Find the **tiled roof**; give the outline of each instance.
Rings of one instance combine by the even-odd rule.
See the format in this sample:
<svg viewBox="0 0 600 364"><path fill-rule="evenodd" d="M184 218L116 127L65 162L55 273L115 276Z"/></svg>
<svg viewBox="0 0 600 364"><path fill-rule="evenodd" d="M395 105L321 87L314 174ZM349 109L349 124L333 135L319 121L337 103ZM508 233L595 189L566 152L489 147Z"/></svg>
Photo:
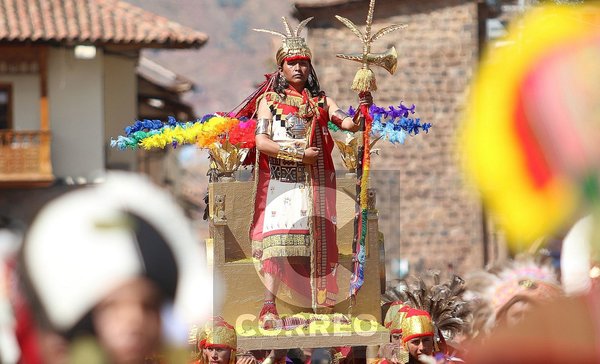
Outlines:
<svg viewBox="0 0 600 364"><path fill-rule="evenodd" d="M137 74L141 77L154 84L174 92L180 93L188 91L194 87L194 83L190 80L145 57L141 56L139 60L137 68Z"/></svg>
<svg viewBox="0 0 600 364"><path fill-rule="evenodd" d="M183 26L167 19L122 1L114 0L0 0L0 42L21 42L25 41L40 42L113 44L121 44L145 47L177 48L198 47L204 44L208 38L206 34Z"/></svg>

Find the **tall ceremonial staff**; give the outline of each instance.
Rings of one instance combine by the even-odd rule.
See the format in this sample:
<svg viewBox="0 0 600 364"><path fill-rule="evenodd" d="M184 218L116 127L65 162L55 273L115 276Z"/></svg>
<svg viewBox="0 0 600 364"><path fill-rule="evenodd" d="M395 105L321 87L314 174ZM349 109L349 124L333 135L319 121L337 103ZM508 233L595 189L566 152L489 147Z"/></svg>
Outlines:
<svg viewBox="0 0 600 364"><path fill-rule="evenodd" d="M364 282L364 268L366 257L366 242L368 209L367 204L367 193L370 165L370 143L369 139L373 120L369 113L369 105L362 103L357 111L364 116L364 121L361 125L359 132L357 158L356 206L355 211L353 245L353 268L350 286L350 308L352 308L357 294ZM397 54L394 47L384 53L371 53L371 45L374 41L387 34L406 27L406 24L396 24L388 26L371 35L371 29L375 4L375 0L371 0L367 16L365 34L361 32L353 22L336 14L336 18L349 28L361 41L363 45L363 54L337 54L337 57L362 63L362 67L357 71L351 87L352 90L358 92L361 99L372 91L377 90L375 75L369 66L373 64L385 68L390 74L394 74L397 64Z"/></svg>

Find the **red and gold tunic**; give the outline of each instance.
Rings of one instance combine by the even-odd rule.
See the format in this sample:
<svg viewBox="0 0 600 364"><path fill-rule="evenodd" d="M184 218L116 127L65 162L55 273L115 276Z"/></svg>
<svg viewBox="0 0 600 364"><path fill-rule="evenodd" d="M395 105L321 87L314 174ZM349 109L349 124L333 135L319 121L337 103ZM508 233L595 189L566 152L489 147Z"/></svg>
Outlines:
<svg viewBox="0 0 600 364"><path fill-rule="evenodd" d="M326 96L309 97L307 89L301 94L289 88L284 97L274 92L267 92L264 97L272 113L272 140L281 145L290 144L299 147L317 147L320 151L315 164L311 165L279 159L262 154L258 155L257 185L254 216L251 231L253 247L260 257L263 269L271 273L280 273L276 257L310 257L310 272L295 274L286 270L280 276L282 281L299 293L312 298L313 307L334 306L338 290L335 273L338 261L338 252L336 240L336 182L334 165L331 155L334 143L328 131L329 116L325 108Z"/></svg>

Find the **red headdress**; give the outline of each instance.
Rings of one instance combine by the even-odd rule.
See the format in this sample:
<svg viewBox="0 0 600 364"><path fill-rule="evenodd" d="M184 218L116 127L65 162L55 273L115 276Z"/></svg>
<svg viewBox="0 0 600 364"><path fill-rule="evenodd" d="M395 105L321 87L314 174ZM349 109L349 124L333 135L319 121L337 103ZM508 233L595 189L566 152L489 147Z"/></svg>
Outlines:
<svg viewBox="0 0 600 364"><path fill-rule="evenodd" d="M221 348L231 350L229 364L235 363L236 357L235 353L237 346L237 335L234 327L229 324L221 317L214 317L213 319L206 323L203 328L196 327L191 330L190 335L190 344L194 345L194 350L197 354L196 357L200 363L204 363L202 350L208 348Z"/></svg>
<svg viewBox="0 0 600 364"><path fill-rule="evenodd" d="M410 309L402 321L402 331L403 335L402 339L404 344L415 338L429 336L433 337L434 335L435 329L432 322L431 317L428 312L422 310Z"/></svg>

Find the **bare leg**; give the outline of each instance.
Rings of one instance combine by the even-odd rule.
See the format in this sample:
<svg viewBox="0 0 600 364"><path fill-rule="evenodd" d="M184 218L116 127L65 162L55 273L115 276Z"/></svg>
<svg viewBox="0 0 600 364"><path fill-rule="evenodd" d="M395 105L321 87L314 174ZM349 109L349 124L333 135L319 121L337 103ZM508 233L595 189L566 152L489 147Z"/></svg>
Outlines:
<svg viewBox="0 0 600 364"><path fill-rule="evenodd" d="M275 304L276 295L280 284L280 279L276 273L282 269L280 258L272 258L265 267L269 268L264 270L265 298L264 303L259 316L259 323L263 328L268 329L276 328L282 325L281 319L279 317Z"/></svg>
<svg viewBox="0 0 600 364"><path fill-rule="evenodd" d="M269 273L265 273L264 276L265 291L264 300L266 301L275 302L275 298L279 288L280 280L274 275Z"/></svg>

